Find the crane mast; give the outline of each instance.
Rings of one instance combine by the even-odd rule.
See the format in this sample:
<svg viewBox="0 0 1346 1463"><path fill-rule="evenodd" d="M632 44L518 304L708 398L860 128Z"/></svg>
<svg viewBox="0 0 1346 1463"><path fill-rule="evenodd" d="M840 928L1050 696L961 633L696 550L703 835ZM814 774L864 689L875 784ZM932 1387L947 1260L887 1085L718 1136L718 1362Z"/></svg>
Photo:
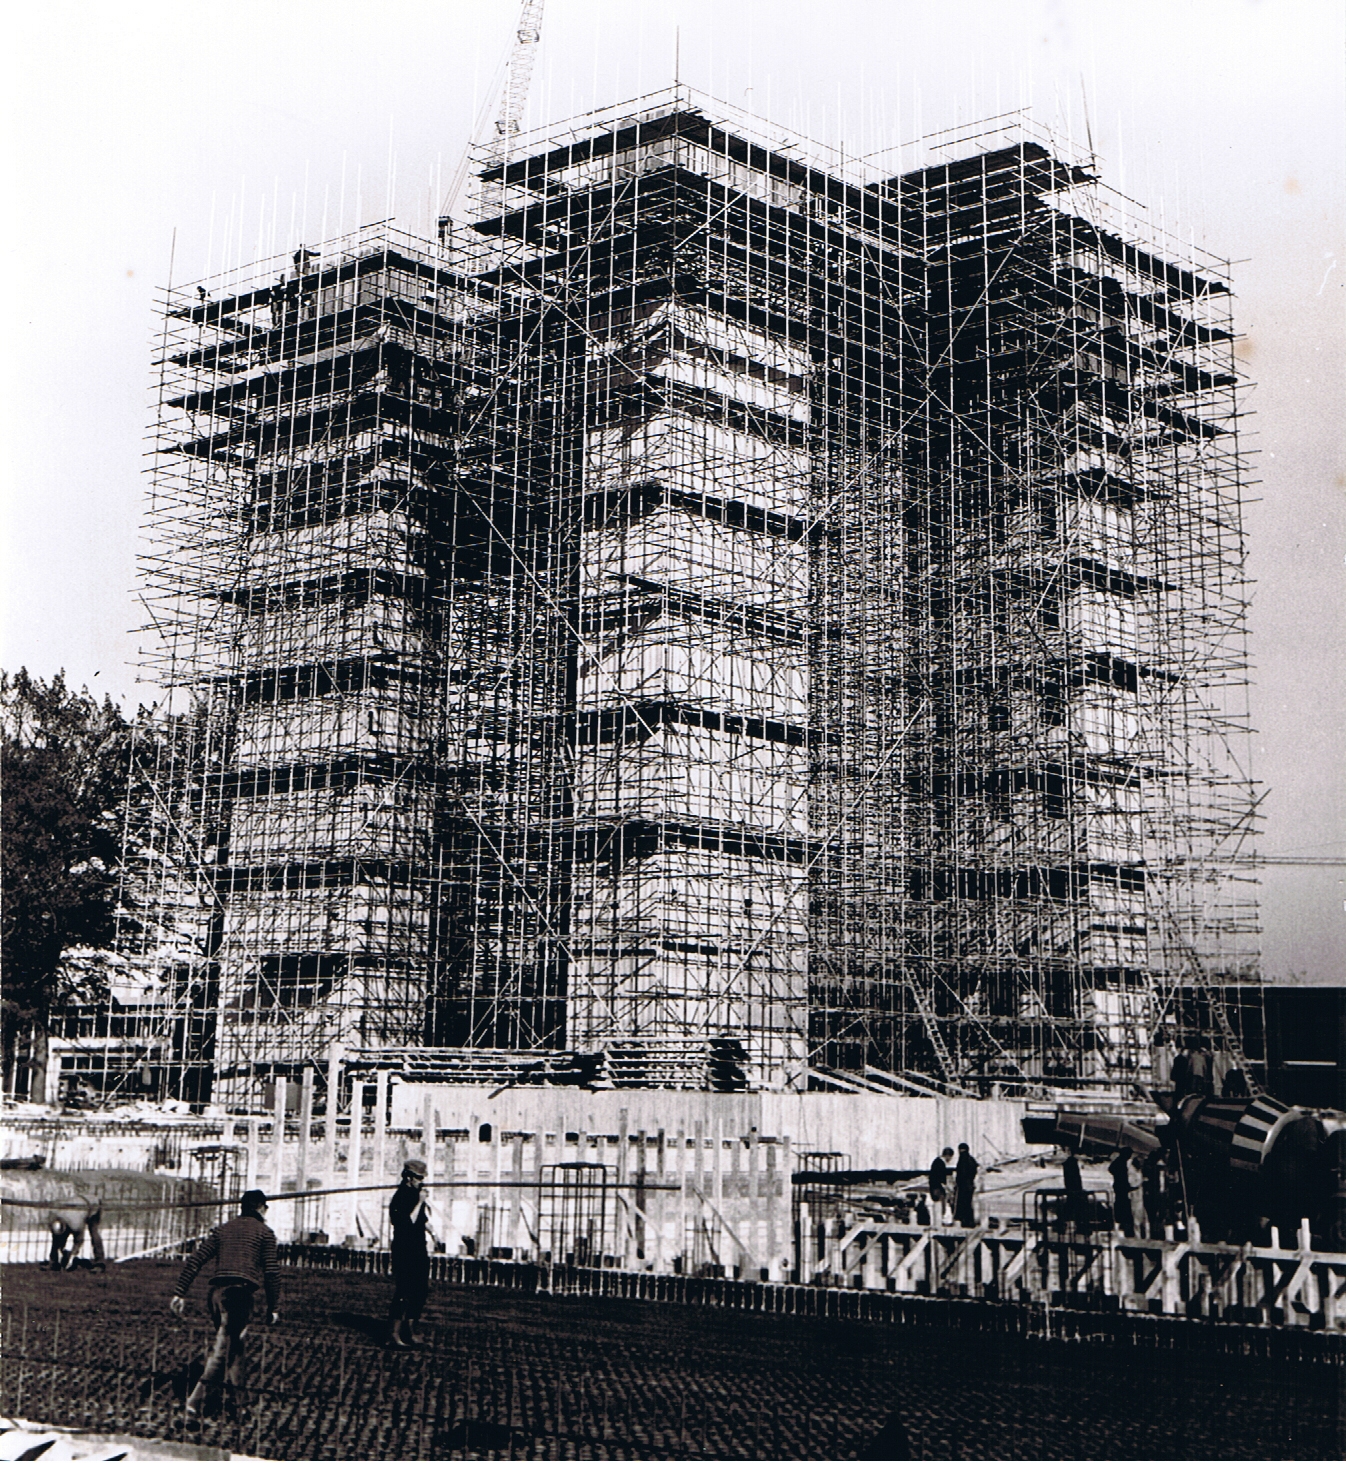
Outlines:
<svg viewBox="0 0 1346 1463"><path fill-rule="evenodd" d="M511 140L518 133L525 107L540 37L544 0L523 0L515 39L507 65L499 112L495 124L495 135L489 148L493 162L507 161Z"/></svg>
<svg viewBox="0 0 1346 1463"><path fill-rule="evenodd" d="M523 0L501 87L499 108L489 137L483 136L489 98L479 114L473 136L456 169L446 201L444 214L439 218L439 236L441 244L445 243L464 188L473 150L480 148L491 166L498 166L508 162L513 138L518 134L525 108L541 32L544 0ZM484 205L498 204L503 196L503 185L495 184L483 197Z"/></svg>

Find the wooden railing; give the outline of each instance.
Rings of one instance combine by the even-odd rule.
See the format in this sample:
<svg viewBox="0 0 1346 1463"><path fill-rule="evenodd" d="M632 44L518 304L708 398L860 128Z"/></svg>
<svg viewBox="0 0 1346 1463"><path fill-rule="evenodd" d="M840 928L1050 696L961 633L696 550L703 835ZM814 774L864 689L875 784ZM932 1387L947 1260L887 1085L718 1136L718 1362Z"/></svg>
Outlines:
<svg viewBox="0 0 1346 1463"><path fill-rule="evenodd" d="M917 1227L862 1221L826 1242L825 1253L804 1268L803 1281L844 1288L914 1294L991 1298L1328 1329L1346 1328L1346 1254L1312 1250L1306 1228L1294 1248L1200 1243L1181 1240L1127 1238L1118 1233L1040 1232L1028 1227L992 1228L984 1224L971 1228Z"/></svg>

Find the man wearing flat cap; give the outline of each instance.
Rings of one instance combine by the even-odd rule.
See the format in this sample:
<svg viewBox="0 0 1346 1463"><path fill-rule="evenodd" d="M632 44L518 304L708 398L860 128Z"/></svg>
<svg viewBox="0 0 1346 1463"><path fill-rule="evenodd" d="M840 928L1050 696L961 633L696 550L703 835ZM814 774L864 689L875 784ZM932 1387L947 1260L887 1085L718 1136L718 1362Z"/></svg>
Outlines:
<svg viewBox="0 0 1346 1463"><path fill-rule="evenodd" d="M240 1197L240 1215L214 1228L194 1249L183 1266L169 1307L179 1319L184 1314L186 1297L194 1279L208 1260L215 1260L215 1271L209 1287L208 1309L216 1330L201 1378L186 1400L187 1421L196 1423L208 1391L223 1378L236 1402L244 1366L244 1337L253 1313L255 1296L263 1294L268 1324L276 1322L279 1271L275 1233L265 1223L267 1204L265 1192L253 1188Z"/></svg>
<svg viewBox="0 0 1346 1463"><path fill-rule="evenodd" d="M389 1216L392 1233L390 1257L395 1286L390 1313L390 1344L396 1349L410 1349L418 1346L412 1327L421 1315L429 1290L429 1256L425 1245L430 1209L421 1190L427 1175L427 1165L419 1159L409 1159L404 1166L399 1187L390 1201Z"/></svg>

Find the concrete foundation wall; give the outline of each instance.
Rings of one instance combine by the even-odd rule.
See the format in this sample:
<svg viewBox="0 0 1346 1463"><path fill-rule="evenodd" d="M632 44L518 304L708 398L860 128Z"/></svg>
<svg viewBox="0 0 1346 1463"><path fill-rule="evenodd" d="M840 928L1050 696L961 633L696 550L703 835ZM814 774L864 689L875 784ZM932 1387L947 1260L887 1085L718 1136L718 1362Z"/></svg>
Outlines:
<svg viewBox="0 0 1346 1463"><path fill-rule="evenodd" d="M398 1083L390 1090L392 1127L420 1128L427 1100L433 1104L436 1128L466 1130L475 1136L483 1123L499 1131L605 1134L690 1135L700 1124L704 1132L741 1138L754 1130L763 1137L789 1138L795 1152L840 1152L857 1168L926 1168L942 1147L965 1141L983 1164L1030 1153L1021 1124L1027 1105L1016 1101L810 1093L719 1093L648 1090L579 1091L556 1088L511 1088L492 1098L490 1088Z"/></svg>
<svg viewBox="0 0 1346 1463"><path fill-rule="evenodd" d="M112 1120L102 1121L66 1117L54 1118L10 1116L0 1120L0 1158L43 1156L46 1169L73 1170L130 1170L187 1172L192 1147L221 1143L225 1120L154 1124Z"/></svg>

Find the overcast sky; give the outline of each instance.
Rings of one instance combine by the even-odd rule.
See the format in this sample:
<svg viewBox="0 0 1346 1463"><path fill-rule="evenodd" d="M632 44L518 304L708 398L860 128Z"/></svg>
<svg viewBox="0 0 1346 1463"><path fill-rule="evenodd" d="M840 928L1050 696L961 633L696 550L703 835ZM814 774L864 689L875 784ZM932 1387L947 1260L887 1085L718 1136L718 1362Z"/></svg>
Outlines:
<svg viewBox="0 0 1346 1463"><path fill-rule="evenodd" d="M856 156L1016 107L1095 146L1107 181L1147 205L1167 227L1234 261L1243 364L1256 385L1246 398L1256 486L1247 517L1253 578L1255 774L1265 785L1263 852L1328 857L1346 855L1345 463L1343 450L1346 152L1343 58L1346 9L1338 0L1071 0L809 0L549 0L527 121L537 124L666 86L678 63L681 80ZM429 229L516 26L516 0L246 0L45 4L10 12L8 288L4 297L4 619L0 666L67 675L133 704L154 694L136 683L131 633L142 618L133 597L155 285L183 280L391 215L416 232ZM1346 887L1341 869L1270 868L1263 877L1264 963L1269 977L1346 981Z"/></svg>

